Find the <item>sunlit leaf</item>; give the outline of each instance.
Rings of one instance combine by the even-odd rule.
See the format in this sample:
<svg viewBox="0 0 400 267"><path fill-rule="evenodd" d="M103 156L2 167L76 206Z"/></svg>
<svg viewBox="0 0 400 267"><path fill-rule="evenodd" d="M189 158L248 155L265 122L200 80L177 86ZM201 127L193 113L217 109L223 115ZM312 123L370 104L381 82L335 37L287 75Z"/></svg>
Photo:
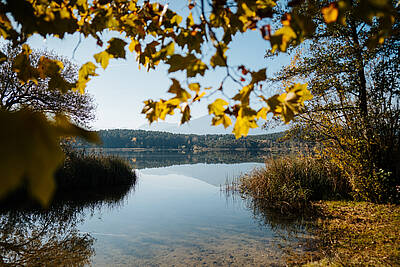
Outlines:
<svg viewBox="0 0 400 267"><path fill-rule="evenodd" d="M44 56L42 56L39 61L38 70L39 74L42 79L45 79L46 77L50 77L55 75L61 73L61 71L64 67L62 62L58 60L54 60L47 58Z"/></svg>
<svg viewBox="0 0 400 267"><path fill-rule="evenodd" d="M339 12L338 8L337 8L335 3L331 3L330 5L321 9L321 11L323 15L325 22L328 23L336 22L337 18L338 18Z"/></svg>
<svg viewBox="0 0 400 267"><path fill-rule="evenodd" d="M250 128L257 128L258 126L255 120L257 113L257 112L247 106L242 106L239 110L235 125L234 124L233 133L234 133L236 138L240 138L242 136L247 136L248 133Z"/></svg>
<svg viewBox="0 0 400 267"><path fill-rule="evenodd" d="M227 109L224 106L228 105L228 102L220 98L218 98L212 103L208 105L209 114L221 115L224 114L225 109Z"/></svg>
<svg viewBox="0 0 400 267"><path fill-rule="evenodd" d="M81 66L81 67L79 71L79 76L77 85L76 90L78 90L83 94L85 90L87 82L89 82L91 76L97 76L97 74L95 72L96 68L95 64L91 62L88 62Z"/></svg>
<svg viewBox="0 0 400 267"><path fill-rule="evenodd" d="M290 26L283 26L283 27L277 30L270 38L270 39L272 50L273 53L277 48L281 51L286 51L287 48L291 41L297 37L296 33L293 30Z"/></svg>
<svg viewBox="0 0 400 267"><path fill-rule="evenodd" d="M102 52L95 54L94 57L97 63L100 63L103 69L106 69L109 63L109 59L113 57L108 53L109 52L103 51Z"/></svg>
<svg viewBox="0 0 400 267"><path fill-rule="evenodd" d="M176 97L174 97L180 101L180 102L184 102L188 100L191 96L186 90L182 88L179 82L175 79L171 79L173 83L170 87L168 91L169 93L176 94Z"/></svg>
<svg viewBox="0 0 400 267"><path fill-rule="evenodd" d="M196 92L197 93L199 92L200 88L200 84L198 83L192 83L188 85L189 89Z"/></svg>
<svg viewBox="0 0 400 267"><path fill-rule="evenodd" d="M250 100L250 95L254 88L253 84L249 84L249 85L243 87L240 92L233 97L233 99L241 102L243 106L244 105L248 105Z"/></svg>
<svg viewBox="0 0 400 267"><path fill-rule="evenodd" d="M230 117L225 114L221 114L221 115L216 116L212 118L212 125L216 126L222 124L224 127L225 128L229 127L232 123Z"/></svg>

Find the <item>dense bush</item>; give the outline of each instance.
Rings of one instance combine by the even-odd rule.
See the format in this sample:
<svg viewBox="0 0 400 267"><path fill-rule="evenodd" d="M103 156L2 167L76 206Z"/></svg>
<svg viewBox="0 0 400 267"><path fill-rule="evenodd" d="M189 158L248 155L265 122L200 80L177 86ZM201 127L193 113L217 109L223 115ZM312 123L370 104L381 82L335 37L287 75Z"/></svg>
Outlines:
<svg viewBox="0 0 400 267"><path fill-rule="evenodd" d="M284 156L277 158L270 158L266 163L265 168L256 169L251 172L240 177L238 186L236 187L243 195L251 197L255 199L262 199L272 208L277 208L283 211L293 211L306 208L311 200L319 200L348 198L351 190L349 185L339 169L328 161L321 158L315 158L307 156Z"/></svg>

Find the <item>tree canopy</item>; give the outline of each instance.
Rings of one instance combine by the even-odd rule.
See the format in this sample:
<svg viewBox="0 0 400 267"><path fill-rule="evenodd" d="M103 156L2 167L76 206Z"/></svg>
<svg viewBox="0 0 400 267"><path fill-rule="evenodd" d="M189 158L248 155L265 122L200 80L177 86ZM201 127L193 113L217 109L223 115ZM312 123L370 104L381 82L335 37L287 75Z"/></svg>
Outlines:
<svg viewBox="0 0 400 267"><path fill-rule="evenodd" d="M399 167L400 153L399 147L400 143L400 38L398 34L387 37L383 44L373 47L369 47L369 33L376 31L377 22L367 25L360 18L352 16L347 19L347 25L333 25L329 27L320 27L316 35L311 38L308 43L298 47L292 51L294 55L292 65L284 67L271 82L307 82L310 90L314 97L308 104L305 112L296 118L295 126L298 132L323 144L322 152L345 172L354 191L356 197L371 201L398 201L398 195L396 187L400 182L400 171ZM398 31L400 24L397 20L393 25L393 30Z"/></svg>
<svg viewBox="0 0 400 267"><path fill-rule="evenodd" d="M169 65L169 73L184 71L186 75L186 84L172 78L172 86L167 91L173 95L170 99L146 100L143 112L151 123L180 111L182 124L190 119L190 108L192 104L215 92L224 92L224 82L229 79L236 83L238 91L235 96L220 98L209 104L208 111L214 116L211 122L215 125L222 124L226 127L231 124L231 117L236 117L233 133L238 137L248 134L249 128L255 128L270 113L281 118L287 123L303 110L304 102L312 98L306 84L295 84L287 88L284 93L266 97L262 86L266 76L266 69L250 70L245 64L238 66L229 66L227 55L233 36L252 30L260 30L260 37L269 42L273 53L283 52L318 33L318 28L338 24L346 25L349 17L354 16L361 19L368 25L376 24L376 30L371 32L367 38L369 47L375 47L399 31L391 26L399 18L394 6L399 3L388 0L350 0L328 1L297 0L285 1L261 0L238 0L188 1L189 15L184 17L158 2L127 0L8 0L0 2L0 36L17 44L22 44L22 50L15 58L12 66L21 83L35 82L40 78L49 80L49 89L64 92L71 90L84 92L86 85L96 75L96 69L100 67L106 69L112 58L126 58L126 50L136 54L139 65L148 69L155 68L161 61ZM60 162L62 158L56 139L64 135L82 135L95 140L91 134L73 125L61 115L50 121L39 113L23 110L19 112L0 111L0 124L9 126L0 137L1 141L15 135L16 140L29 140L22 144L4 144L5 154L15 155L6 159L0 158L0 166L3 171L0 195L4 194L28 177L34 194L45 203L51 192L48 186L54 169ZM30 60L31 49L26 43L29 37L36 34L61 38L72 33L79 33L85 37L93 37L104 50L94 55L93 60L80 66L78 79L74 81L65 80L61 74L64 67L60 61L45 57L41 57L36 67ZM217 68L222 68L227 71L218 88L205 88L196 79ZM213 48L213 55L210 59L203 57L203 52L210 43ZM118 32L122 35L105 40L102 34L107 31ZM265 106L257 109L251 105L250 99L260 99ZM40 157L39 164L32 165L32 159ZM8 166L19 166L18 171L11 170ZM28 136L28 132L36 133L35 138ZM7 55L2 53L1 60L6 61ZM277 24L271 23L278 18L281 22ZM304 12L305 2L309 8ZM321 15L323 20L315 21Z"/></svg>

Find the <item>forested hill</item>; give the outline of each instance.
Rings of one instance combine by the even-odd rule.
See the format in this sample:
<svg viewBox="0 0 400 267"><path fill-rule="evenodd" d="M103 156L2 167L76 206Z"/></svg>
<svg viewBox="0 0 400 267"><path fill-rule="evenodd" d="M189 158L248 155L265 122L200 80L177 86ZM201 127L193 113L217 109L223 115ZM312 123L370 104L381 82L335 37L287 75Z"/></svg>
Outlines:
<svg viewBox="0 0 400 267"><path fill-rule="evenodd" d="M139 130L117 129L111 130L100 130L98 133L103 143L100 147L105 148L136 148L159 149L186 149L190 150L213 149L241 149L239 148L254 149L283 148L297 147L300 143L293 141L289 141L281 142L279 139L284 136L284 132L259 135L248 136L244 138L235 139L234 135L205 135L183 134L175 134L166 132ZM87 143L78 141L75 146L82 148L95 147L97 145L91 145Z"/></svg>

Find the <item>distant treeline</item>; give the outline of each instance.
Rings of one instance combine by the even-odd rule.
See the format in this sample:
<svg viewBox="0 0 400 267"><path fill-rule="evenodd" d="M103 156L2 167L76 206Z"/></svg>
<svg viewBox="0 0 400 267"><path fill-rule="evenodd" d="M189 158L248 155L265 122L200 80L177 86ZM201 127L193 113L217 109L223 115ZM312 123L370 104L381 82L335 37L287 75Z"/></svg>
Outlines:
<svg viewBox="0 0 400 267"><path fill-rule="evenodd" d="M281 139L286 134L283 132L269 134L248 136L244 138L236 139L233 134L225 135L206 135L184 134L175 134L166 132L139 130L117 129L111 130L100 130L98 133L102 141L102 145L94 145L78 140L74 146L81 148L99 147L106 148L135 148L158 149L181 149L194 150L221 149L287 149L295 147L305 147L307 144L298 140L290 140L282 141Z"/></svg>

